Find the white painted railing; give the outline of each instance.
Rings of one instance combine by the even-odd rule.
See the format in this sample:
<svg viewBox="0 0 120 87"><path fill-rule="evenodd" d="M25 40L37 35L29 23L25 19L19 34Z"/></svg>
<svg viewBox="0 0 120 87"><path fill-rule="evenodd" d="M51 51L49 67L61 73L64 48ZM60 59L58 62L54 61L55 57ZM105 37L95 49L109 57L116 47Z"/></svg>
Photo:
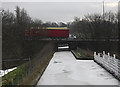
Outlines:
<svg viewBox="0 0 120 87"><path fill-rule="evenodd" d="M94 58L95 62L97 62L98 63L111 73L119 79L120 79L120 60L118 59L116 59L116 55L115 54L112 56L110 56L110 53L106 54L105 55L105 51L102 52L104 53L98 53L98 55L95 51L94 54Z"/></svg>

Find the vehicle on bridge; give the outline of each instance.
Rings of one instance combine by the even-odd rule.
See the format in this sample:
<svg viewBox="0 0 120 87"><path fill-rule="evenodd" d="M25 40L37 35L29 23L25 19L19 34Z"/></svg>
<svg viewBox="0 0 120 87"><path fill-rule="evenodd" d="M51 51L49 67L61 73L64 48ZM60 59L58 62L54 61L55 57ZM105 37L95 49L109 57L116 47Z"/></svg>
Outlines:
<svg viewBox="0 0 120 87"><path fill-rule="evenodd" d="M36 27L38 28L30 27L32 28L28 30L27 28L25 31L25 37L28 37L33 39L34 38L38 38L36 39L41 38L47 38L58 39L62 38L61 39L69 38L69 29L66 27L41 27L43 28Z"/></svg>

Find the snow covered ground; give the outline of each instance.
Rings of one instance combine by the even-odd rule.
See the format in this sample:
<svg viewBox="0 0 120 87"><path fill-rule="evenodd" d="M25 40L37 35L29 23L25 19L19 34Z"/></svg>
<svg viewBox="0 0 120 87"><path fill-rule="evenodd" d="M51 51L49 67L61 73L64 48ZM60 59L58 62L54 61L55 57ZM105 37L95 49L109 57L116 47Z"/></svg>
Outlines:
<svg viewBox="0 0 120 87"><path fill-rule="evenodd" d="M14 70L18 68L16 67L13 68L5 70L0 70L0 77L1 77L8 73L9 72L13 71Z"/></svg>
<svg viewBox="0 0 120 87"><path fill-rule="evenodd" d="M53 57L48 66L43 74L41 78L38 82L37 85L118 85L118 80L116 79L110 74L100 66L92 60L76 60L73 55L70 51L65 51L63 52L56 52Z"/></svg>
<svg viewBox="0 0 120 87"><path fill-rule="evenodd" d="M65 46L61 47L58 47L58 49L62 49L69 48L69 46Z"/></svg>

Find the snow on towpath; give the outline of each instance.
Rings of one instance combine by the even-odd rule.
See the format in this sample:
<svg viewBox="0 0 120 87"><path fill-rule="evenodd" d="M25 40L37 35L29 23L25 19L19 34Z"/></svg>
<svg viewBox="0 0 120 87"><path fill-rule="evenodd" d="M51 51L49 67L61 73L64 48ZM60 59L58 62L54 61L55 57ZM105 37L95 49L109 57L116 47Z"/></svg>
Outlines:
<svg viewBox="0 0 120 87"><path fill-rule="evenodd" d="M0 77L1 77L5 75L14 70L18 68L16 67L13 68L4 70L0 70Z"/></svg>
<svg viewBox="0 0 120 87"><path fill-rule="evenodd" d="M53 57L48 66L43 74L41 78L38 82L37 85L118 85L118 80L116 79L110 74L100 66L97 64L92 60L76 60L73 55L70 51L66 51L62 52L56 52Z"/></svg>

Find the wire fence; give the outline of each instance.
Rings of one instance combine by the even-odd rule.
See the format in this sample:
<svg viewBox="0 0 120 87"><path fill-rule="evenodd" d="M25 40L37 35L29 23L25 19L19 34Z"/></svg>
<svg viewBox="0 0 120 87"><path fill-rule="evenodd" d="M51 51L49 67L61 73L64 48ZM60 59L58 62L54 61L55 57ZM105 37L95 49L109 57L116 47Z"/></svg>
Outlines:
<svg viewBox="0 0 120 87"><path fill-rule="evenodd" d="M29 61L29 58L19 59L15 58L17 59L8 59L2 60L2 62L6 62L13 61L20 61L24 60L25 61Z"/></svg>

